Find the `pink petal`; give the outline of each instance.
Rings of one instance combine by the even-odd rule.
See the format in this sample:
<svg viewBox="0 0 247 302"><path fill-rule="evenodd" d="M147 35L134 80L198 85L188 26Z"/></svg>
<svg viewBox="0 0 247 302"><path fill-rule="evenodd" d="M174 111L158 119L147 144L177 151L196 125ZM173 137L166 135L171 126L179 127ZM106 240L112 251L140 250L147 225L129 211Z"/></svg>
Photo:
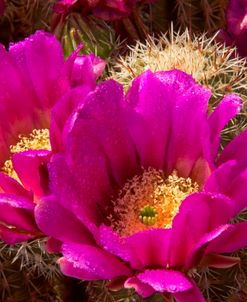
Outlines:
<svg viewBox="0 0 247 302"><path fill-rule="evenodd" d="M25 188L29 190L34 192L35 197L38 198L48 192L48 172L46 166L51 156L51 152L44 150L31 150L28 151L17 153L13 155L12 160L14 168L18 176Z"/></svg>
<svg viewBox="0 0 247 302"><path fill-rule="evenodd" d="M141 232L135 234L126 238L126 243L127 247L130 252L130 259L129 259L131 266L136 269L141 270L148 267L165 267L167 266L170 248L170 241L171 235L170 230L166 229L152 229Z"/></svg>
<svg viewBox="0 0 247 302"><path fill-rule="evenodd" d="M209 245L206 251L206 253L231 253L243 248L247 247L247 222L242 222L233 225L229 225L229 226L225 232L220 236L215 238Z"/></svg>
<svg viewBox="0 0 247 302"><path fill-rule="evenodd" d="M110 253L115 255L120 258L126 262L130 262L130 252L127 247L125 238L120 237L117 233L112 230L113 229L104 225L101 225L99 229L99 236L98 240L100 245L107 251Z"/></svg>
<svg viewBox="0 0 247 302"><path fill-rule="evenodd" d="M204 235L194 246L191 252L186 260L185 269L189 269L189 268L197 266L201 261L201 259L209 252L205 251L208 245L214 240L221 237L222 235L223 234L227 232L231 226L226 224L220 226L212 231Z"/></svg>
<svg viewBox="0 0 247 302"><path fill-rule="evenodd" d="M210 116L209 119L210 129L211 131L212 155L214 158L217 154L219 148L220 140L220 135L221 131L230 119L234 117L240 111L241 107L241 100L237 95L231 94L223 98L223 99Z"/></svg>
<svg viewBox="0 0 247 302"><path fill-rule="evenodd" d="M193 288L187 291L182 292L174 293L174 296L176 300L176 302L206 302L206 299L205 299L200 291L197 286L193 283Z"/></svg>
<svg viewBox="0 0 247 302"><path fill-rule="evenodd" d="M232 201L226 197L221 195L212 195L204 193L196 193L191 195L185 199L180 207L179 212L173 221L171 243L170 266L182 266L189 261L191 254L195 247L205 235L212 231L220 225L227 223L232 216L234 207L234 205ZM223 207L225 211L221 211Z"/></svg>
<svg viewBox="0 0 247 302"><path fill-rule="evenodd" d="M39 227L46 235L51 236L61 241L67 242L86 243L90 243L90 244L94 242L92 236L82 223L68 210L59 205L53 195L45 198L36 206L35 211L35 218L37 223Z"/></svg>
<svg viewBox="0 0 247 302"><path fill-rule="evenodd" d="M145 167L152 166L156 168L165 168L168 174L175 169L183 176L188 176L197 159L203 155L206 135L207 103L210 96L210 92L202 86L196 84L192 78L186 74L177 70L154 73L147 71L135 79L127 95L127 100L136 112L137 116L130 117L129 126L141 159L141 164Z"/></svg>
<svg viewBox="0 0 247 302"><path fill-rule="evenodd" d="M241 259L239 257L235 257L220 255L214 254L210 254L205 256L204 256L203 260L200 264L200 266L205 267L224 268L229 268L235 265L240 263Z"/></svg>
<svg viewBox="0 0 247 302"><path fill-rule="evenodd" d="M32 93L30 96L30 90L25 89L25 84L23 79L19 73L12 59L1 44L0 47L0 87L1 91L0 100L0 113L2 117L0 128L0 164L3 165L4 161L9 158L9 146L16 143L17 136L21 133L25 134L32 129L33 121L33 114L35 109L35 105L32 101ZM25 118L25 124L23 121Z"/></svg>
<svg viewBox="0 0 247 302"><path fill-rule="evenodd" d="M162 292L176 293L190 290L193 286L190 280L182 273L178 271L172 270L158 269L156 269L151 270L145 270L144 272L137 275L138 279L139 279L143 282L151 286L155 291Z"/></svg>
<svg viewBox="0 0 247 302"><path fill-rule="evenodd" d="M36 237L37 235L37 233L34 234L30 233L23 233L23 230L21 233L20 231L15 229L11 229L0 224L0 239L6 243L10 245L18 243L27 241L32 239Z"/></svg>
<svg viewBox="0 0 247 302"><path fill-rule="evenodd" d="M242 166L247 167L247 160L245 148L242 147L246 145L247 145L247 130L245 130L242 132L227 145L222 152L222 153L217 163L219 165L227 161L232 160L237 160Z"/></svg>
<svg viewBox="0 0 247 302"><path fill-rule="evenodd" d="M95 91L88 95L84 105L78 112L77 119L71 131L72 140L71 145L73 146L76 139L76 143L72 152L77 150L74 148L82 148L80 144L92 144L92 136L94 139L94 145L97 145L98 153L101 149L102 156L104 154L111 169L109 172L120 185L124 184L126 180L136 174L138 167L136 155L134 147L126 127L126 123L124 107L123 90L120 85L113 81L106 81L97 87ZM81 160L89 152L85 150L81 152ZM88 145L86 149L90 149Z"/></svg>
<svg viewBox="0 0 247 302"><path fill-rule="evenodd" d="M80 50L84 47L81 43L77 48L68 58L65 63L63 71L64 75L69 77L69 80L72 87L81 86L86 86L90 89L95 89L97 79L101 76L104 70L106 63L103 59L92 54L84 55L79 55Z"/></svg>
<svg viewBox="0 0 247 302"><path fill-rule="evenodd" d="M69 83L59 78L64 62L63 51L61 46L58 41L54 36L42 31L37 31L35 34L27 38L23 41L12 45L9 51L11 56L19 70L27 85L33 87L33 92L35 95L36 106L43 109L51 107L54 103L68 87ZM41 52L43 56L39 56Z"/></svg>
<svg viewBox="0 0 247 302"><path fill-rule="evenodd" d="M66 128L66 121L68 124L68 119L77 108L78 104L83 104L84 100L87 95L91 90L91 88L82 84L81 86L76 88L72 89L61 98L59 100L52 109L51 116L50 137L52 149L55 152L57 152L64 149L63 142L63 136L64 128Z"/></svg>
<svg viewBox="0 0 247 302"><path fill-rule="evenodd" d="M76 267L84 270L91 273L98 275L100 279L112 279L121 276L130 276L131 272L129 268L115 257L107 252L99 248L88 245L70 244L64 244L62 247L62 252L65 258L70 262Z"/></svg>
<svg viewBox="0 0 247 302"><path fill-rule="evenodd" d="M226 195L234 201L234 215L238 214L240 211L244 210L247 206L246 193L245 189L247 185L247 168L236 161L231 160L224 163L217 169L212 173L205 184L204 190L210 192L220 193Z"/></svg>
<svg viewBox="0 0 247 302"><path fill-rule="evenodd" d="M79 267L73 262L68 261L65 257L63 257L58 260L59 265L61 270L64 275L76 278L83 280L91 281L92 280L99 280L100 278L98 275L88 271L84 269Z"/></svg>
<svg viewBox="0 0 247 302"><path fill-rule="evenodd" d="M34 220L33 209L34 205L32 205L29 201L24 198L10 194L2 193L0 196L0 222L5 223L3 224L15 227L19 229L23 229L25 231L32 232L36 232L37 228L36 224Z"/></svg>
<svg viewBox="0 0 247 302"><path fill-rule="evenodd" d="M19 134L28 134L34 129L49 128L49 111L52 106L70 86L68 77L61 74L64 63L62 47L53 35L39 31L22 41L11 45L8 52L2 47L0 47L0 87L1 91L0 100L0 113L2 117L2 121L0 129L0 151L1 155L0 162L1 166L9 156L9 146L16 143Z"/></svg>
<svg viewBox="0 0 247 302"><path fill-rule="evenodd" d="M75 169L72 173L65 161L63 157L59 155L53 156L49 165L50 181L50 187L52 192L56 195L57 199L62 206L70 211L90 229L92 229L93 225L100 225L105 218L105 205L111 195L111 188L108 177L104 157L94 156L92 155L97 155L97 148L95 153L94 150L85 140L85 145L81 141L77 148L83 148L87 154L80 158L80 152L78 152L74 159L78 166L74 165Z"/></svg>
<svg viewBox="0 0 247 302"><path fill-rule="evenodd" d="M117 234L112 231L110 227L100 226L100 244L108 251L119 257L125 261L130 263L131 267L138 270L142 270L146 267L157 266L167 266L170 238L170 231L163 229L153 229L137 233L131 236L125 237L121 237Z"/></svg>
<svg viewBox="0 0 247 302"><path fill-rule="evenodd" d="M0 172L0 193L1 191L3 192L12 194L26 198L28 200L30 200L30 203L33 204L33 199L32 201L33 195L33 194L25 189L23 187L20 183L13 178L8 176L9 175Z"/></svg>
<svg viewBox="0 0 247 302"><path fill-rule="evenodd" d="M141 280L136 277L130 277L125 281L124 286L126 288L134 288L135 290L141 297L146 298L154 294L155 292L154 288L153 288L148 284L143 283Z"/></svg>
<svg viewBox="0 0 247 302"><path fill-rule="evenodd" d="M71 79L72 86L86 85L92 88L95 88L97 78L102 74L106 64L105 61L97 57L93 54L88 55L78 56L77 57L74 62Z"/></svg>

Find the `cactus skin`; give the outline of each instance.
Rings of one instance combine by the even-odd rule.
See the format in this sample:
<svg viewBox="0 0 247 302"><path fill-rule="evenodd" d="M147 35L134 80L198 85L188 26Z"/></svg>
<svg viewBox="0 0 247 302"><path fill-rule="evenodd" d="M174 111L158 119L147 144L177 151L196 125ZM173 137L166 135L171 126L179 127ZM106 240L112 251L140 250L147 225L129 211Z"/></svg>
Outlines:
<svg viewBox="0 0 247 302"><path fill-rule="evenodd" d="M0 42L6 46L11 42L19 41L23 39L34 32L38 29L43 29L49 31L50 27L50 20L51 7L55 0L5 0L5 7L4 14L0 18Z"/></svg>
<svg viewBox="0 0 247 302"><path fill-rule="evenodd" d="M168 29L170 22L173 22L176 30L181 29L189 28L191 32L201 32L206 31L212 33L225 26L225 13L228 0L176 0L172 1L168 0L157 0L150 9L150 13L153 17L151 18L154 20L153 27L156 32L164 32Z"/></svg>
<svg viewBox="0 0 247 302"><path fill-rule="evenodd" d="M76 49L79 44L83 44L84 47L82 51L84 53L94 53L99 56L105 59L109 58L113 52L117 50L119 46L119 42L114 31L107 23L92 16L90 17L84 17L82 18L80 14L76 13L72 13L64 18L59 19L54 16L52 23L52 31L57 37L61 41L64 51L66 57L70 55L72 51Z"/></svg>
<svg viewBox="0 0 247 302"><path fill-rule="evenodd" d="M55 257L44 252L43 248L44 242L43 240L35 240L31 242L9 246L0 241L0 301L5 302L66 302L67 290L64 283L66 278L61 275L56 264L56 255Z"/></svg>
<svg viewBox="0 0 247 302"><path fill-rule="evenodd" d="M129 18L123 18L121 22L111 22L111 28L108 25L108 31L115 28L121 36L121 31L125 32L124 36L130 36L132 40L137 38L144 39L146 34L154 32L158 33L166 31L172 20L176 29L184 29L187 27L193 32L202 31L213 32L225 26L225 13L227 0L176 0L172 1L168 0L157 0L148 4L144 1L141 2L137 9L135 9ZM56 0L5 0L5 9L4 14L0 19L0 42L7 46L11 42L21 40L29 35L38 29L43 29L53 32L52 25L52 7ZM84 15L83 20L91 19L90 23L87 29L84 24L81 34L86 41L91 39L92 35L92 28L97 27L93 30L93 34L98 41L92 45L95 46L103 43L107 54L107 43L111 40L105 40L105 34L102 34L102 25L99 19ZM68 23L65 19L59 21L63 22Z"/></svg>

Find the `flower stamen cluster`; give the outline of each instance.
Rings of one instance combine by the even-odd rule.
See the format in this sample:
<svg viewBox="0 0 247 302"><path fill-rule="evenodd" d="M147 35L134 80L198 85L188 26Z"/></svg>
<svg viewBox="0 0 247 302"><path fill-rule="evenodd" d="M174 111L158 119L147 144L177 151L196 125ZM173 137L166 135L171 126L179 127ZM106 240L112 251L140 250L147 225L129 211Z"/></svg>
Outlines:
<svg viewBox="0 0 247 302"><path fill-rule="evenodd" d="M25 151L30 150L51 150L50 139L49 130L47 129L35 129L28 135L23 135L21 134L17 137L19 138L18 142L14 145L10 145L10 152L12 155L16 153ZM17 180L19 179L13 167L13 163L11 159L7 159L2 167L2 171L9 175L9 176L14 178Z"/></svg>
<svg viewBox="0 0 247 302"><path fill-rule="evenodd" d="M133 234L137 232L152 228L171 228L173 219L179 211L179 208L183 200L190 194L199 190L199 185L188 178L179 177L175 171L167 177L165 177L164 173L153 168L149 168L140 175L135 176L125 184L123 188L120 192L118 198L113 202L114 214L108 217L112 226L120 235L125 236Z"/></svg>

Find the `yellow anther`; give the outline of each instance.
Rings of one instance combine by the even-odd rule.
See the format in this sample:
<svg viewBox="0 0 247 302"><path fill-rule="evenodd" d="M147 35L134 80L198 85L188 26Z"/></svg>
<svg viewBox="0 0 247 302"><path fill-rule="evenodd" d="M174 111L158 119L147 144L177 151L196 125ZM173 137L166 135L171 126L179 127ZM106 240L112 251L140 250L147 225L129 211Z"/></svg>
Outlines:
<svg viewBox="0 0 247 302"><path fill-rule="evenodd" d="M19 139L16 145L11 145L10 148L10 153L13 154L29 150L51 150L49 131L48 129L34 129L31 134L25 136L23 135L19 135ZM11 159L7 159L2 167L2 171L19 181L19 179L15 171L14 172L13 164Z"/></svg>

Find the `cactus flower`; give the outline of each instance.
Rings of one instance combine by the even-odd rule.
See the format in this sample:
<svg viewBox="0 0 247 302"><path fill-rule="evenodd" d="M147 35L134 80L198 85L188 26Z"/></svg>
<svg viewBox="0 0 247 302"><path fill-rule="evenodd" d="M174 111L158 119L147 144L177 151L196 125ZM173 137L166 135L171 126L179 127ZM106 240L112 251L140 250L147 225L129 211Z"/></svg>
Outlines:
<svg viewBox="0 0 247 302"><path fill-rule="evenodd" d="M212 93L194 81L191 76L177 70L154 73L147 71L136 78L125 96L121 85L112 80L101 83L97 88L78 103L78 107L67 124L64 134L64 150L53 155L49 164L50 185L52 194L42 199L35 209L36 222L44 233L56 239L62 256L59 261L62 272L66 275L85 280L110 280L114 283L126 288L134 288L141 297L148 297L159 291L168 301L173 298L178 302L201 302L206 301L193 279L193 272L200 267L229 267L237 263L238 259L226 255L247 245L247 222L239 222L233 223L233 219L246 207L247 160L245 147L247 143L247 131L243 132L228 145L219 156L220 132L229 120L239 112L241 106L239 98L232 94L225 97L212 113L208 113L208 101Z"/></svg>
<svg viewBox="0 0 247 302"><path fill-rule="evenodd" d="M59 14L66 14L72 11L75 11L83 14L90 13L102 19L111 21L126 17L131 13L138 0L129 0L131 1L123 0L101 0L95 1L73 0L59 0L54 6L54 11Z"/></svg>
<svg viewBox="0 0 247 302"><path fill-rule="evenodd" d="M101 73L104 67L104 61L92 55L79 56L77 51L66 60L64 59L62 47L53 35L40 31L22 41L11 45L8 52L0 45L0 112L2 117L0 124L0 163L1 167L0 178L0 238L8 243L13 243L39 236L40 232L34 220L33 212L35 204L41 195L48 190L48 181L46 169L46 165L50 158L52 146L52 139L57 142L63 128L56 127L57 135L53 130L53 137L50 141L49 129L51 122L51 110L55 104L63 109L63 97L72 98L68 93L86 93L95 88L97 78ZM74 109L71 100L70 110ZM71 111L67 110L67 115Z"/></svg>

